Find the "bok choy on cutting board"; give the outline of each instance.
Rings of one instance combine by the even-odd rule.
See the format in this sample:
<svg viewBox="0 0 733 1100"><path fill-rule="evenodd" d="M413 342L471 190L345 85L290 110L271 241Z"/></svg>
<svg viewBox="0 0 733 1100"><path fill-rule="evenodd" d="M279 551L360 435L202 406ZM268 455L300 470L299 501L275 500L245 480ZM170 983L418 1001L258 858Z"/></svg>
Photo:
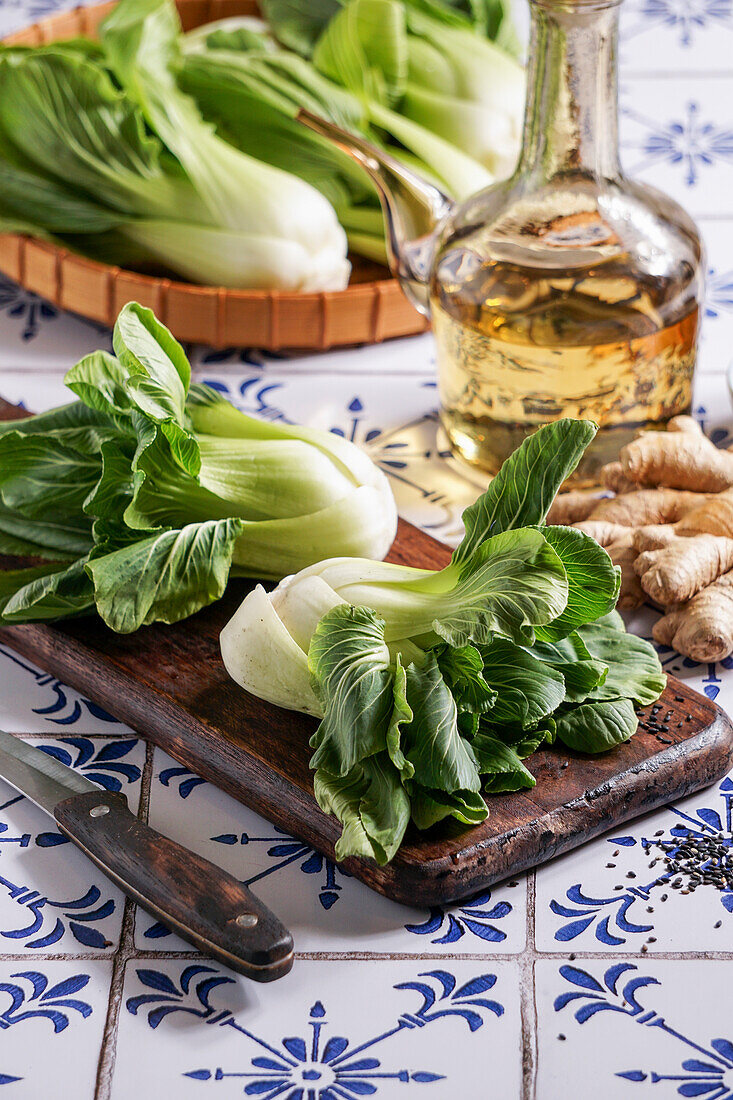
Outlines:
<svg viewBox="0 0 733 1100"><path fill-rule="evenodd" d="M338 817L343 830L335 851L338 859L362 855L383 864L394 858L410 821L422 830L450 817L467 826L482 821L489 812L485 795L531 788L535 782L527 760L542 746L557 741L580 753L602 753L631 738L639 725L635 708L654 702L664 689L665 677L652 645L627 633L615 609L621 573L593 538L573 528L544 525L555 493L576 466L597 428L590 422L566 419L547 425L528 438L506 462L485 493L464 512L465 536L445 569L435 572L376 561L330 558L285 579L269 594L260 585L248 595L221 635L222 656L229 672L247 691L278 705L312 714L322 719L311 741L315 791L320 807Z"/></svg>

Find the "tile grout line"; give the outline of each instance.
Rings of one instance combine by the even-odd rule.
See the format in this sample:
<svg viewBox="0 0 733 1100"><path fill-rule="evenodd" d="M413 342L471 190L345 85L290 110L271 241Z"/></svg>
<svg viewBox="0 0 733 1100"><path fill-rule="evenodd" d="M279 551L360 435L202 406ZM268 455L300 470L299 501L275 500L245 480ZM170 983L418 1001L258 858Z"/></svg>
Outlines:
<svg viewBox="0 0 733 1100"><path fill-rule="evenodd" d="M531 954L533 961L551 961L559 962L593 960L650 963L658 961L691 962L733 962L733 951L662 951L642 953L638 951L612 952L578 950L570 952L565 949L557 952L516 952L498 953L474 952L452 953L385 952L381 953L362 951L336 952L322 951L296 952L294 957L297 962L360 961L384 962L395 961L419 961L484 962L493 964L510 963L520 964ZM193 949L189 951L161 951L135 949L127 952L127 958L144 961L187 961L209 957ZM85 963L115 961L118 951L110 955L98 954L94 955L65 953L53 954L38 954L34 952L32 958L45 963L64 962ZM27 963L30 955L18 953L0 953L0 963Z"/></svg>
<svg viewBox="0 0 733 1100"><path fill-rule="evenodd" d="M126 898L119 947L114 957L107 1016L100 1050L95 1091L95 1100L109 1100L116 1059L118 1026L122 1000L126 963L134 954L135 914L136 904L131 898ZM147 821L153 768L154 746L149 742L145 742L146 757L141 783L138 816L142 821Z"/></svg>
<svg viewBox="0 0 733 1100"><path fill-rule="evenodd" d="M520 1018L522 1049L522 1100L535 1100L537 1073L537 1018L535 984L535 917L536 873L534 868L527 873L526 886L526 917L525 948L518 958L519 963L520 997Z"/></svg>

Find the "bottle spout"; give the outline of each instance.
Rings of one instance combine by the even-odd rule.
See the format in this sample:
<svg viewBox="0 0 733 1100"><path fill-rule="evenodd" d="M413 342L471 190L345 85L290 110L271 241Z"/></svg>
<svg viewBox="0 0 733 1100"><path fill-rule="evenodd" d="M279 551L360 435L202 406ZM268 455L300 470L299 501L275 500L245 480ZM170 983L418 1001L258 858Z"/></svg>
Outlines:
<svg viewBox="0 0 733 1100"><path fill-rule="evenodd" d="M429 315L429 282L439 226L454 204L443 192L401 164L398 160L371 143L301 107L296 117L298 121L332 142L363 167L373 181L378 192L387 228L386 241L390 270L399 280L406 295L421 313Z"/></svg>

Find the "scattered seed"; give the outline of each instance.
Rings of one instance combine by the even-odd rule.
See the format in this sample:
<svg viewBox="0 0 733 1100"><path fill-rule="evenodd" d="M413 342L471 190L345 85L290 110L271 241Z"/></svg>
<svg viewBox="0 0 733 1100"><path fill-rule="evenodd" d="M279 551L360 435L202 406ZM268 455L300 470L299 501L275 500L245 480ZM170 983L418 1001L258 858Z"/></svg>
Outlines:
<svg viewBox="0 0 733 1100"><path fill-rule="evenodd" d="M562 1034L558 1034L557 1038L561 1041L565 1041L566 1040L566 1036L565 1035L561 1033Z"/></svg>

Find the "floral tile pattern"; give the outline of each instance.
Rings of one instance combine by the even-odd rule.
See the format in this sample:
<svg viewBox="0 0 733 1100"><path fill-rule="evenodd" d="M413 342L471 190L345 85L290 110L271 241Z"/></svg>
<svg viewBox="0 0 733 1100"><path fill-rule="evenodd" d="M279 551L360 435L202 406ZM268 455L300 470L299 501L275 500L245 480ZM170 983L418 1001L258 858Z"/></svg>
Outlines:
<svg viewBox="0 0 733 1100"><path fill-rule="evenodd" d="M119 945L124 897L55 826L51 818L0 779L0 954L55 955L64 954L87 955L111 954ZM58 738L30 739L31 743L107 790L123 793L136 812L146 748L137 738L95 738L71 735Z"/></svg>
<svg viewBox="0 0 733 1100"><path fill-rule="evenodd" d="M0 675L3 688L0 698L0 727L15 733L66 731L87 734L118 734L126 730L125 726L97 704L85 698L8 647L0 643Z"/></svg>
<svg viewBox="0 0 733 1100"><path fill-rule="evenodd" d="M72 1097L76 1100L92 1100L95 1094L97 1067L107 1009L111 976L111 962L102 960L66 961L34 961L29 964L0 960L0 1028L5 1036L0 1046L0 1090L15 1100L39 1100L43 1097ZM35 1057L28 1058L29 1051L35 1051Z"/></svg>
<svg viewBox="0 0 733 1100"><path fill-rule="evenodd" d="M159 749L154 754L149 814L149 823L251 885L256 894L286 922L297 942L298 952L448 955L518 953L524 948L526 923L526 887L522 877L448 909L418 910L399 905L374 893L298 839L289 836L181 766ZM142 911L137 911L135 944L142 951L185 950L184 943Z"/></svg>
<svg viewBox="0 0 733 1100"><path fill-rule="evenodd" d="M714 212L716 217L733 215L733 208L728 191L733 174L733 114L730 109L732 80L726 77L715 81L690 76L684 82L643 80L632 78L622 80L620 129L622 163L627 173L664 190L679 202L694 216L709 215Z"/></svg>
<svg viewBox="0 0 733 1100"><path fill-rule="evenodd" d="M538 950L555 952L602 951L634 952L705 951L733 952L733 891L713 885L689 890L689 878L672 873L665 864L664 855L675 856L681 847L695 841L720 837L725 849L733 847L733 778L727 777L717 784L618 830L536 871L536 943Z"/></svg>
<svg viewBox="0 0 733 1100"><path fill-rule="evenodd" d="M0 1098L82 1100L214 1100L245 1096L277 1100L353 1100L357 1097L540 1100L700 1097L733 1100L733 893L725 883L697 885L668 866L680 850L715 842L724 852L733 847L733 775L640 821L628 823L548 866L445 909L410 909L376 896L319 854L221 793L159 751L148 753L134 731L6 646L0 646L0 727L23 736L108 790L121 790L151 823L245 880L294 931L297 955L292 974L272 986L254 986L197 953L142 911L126 907L122 896L38 810L0 780ZM733 416L724 376L733 358L733 0L625 0L621 18L622 161L628 171L672 194L699 219L707 248L708 286L693 411L719 445L733 445ZM190 348L194 374L258 417L320 425L360 444L390 477L401 513L451 544L461 536L460 514L483 486L449 457L438 425L432 337L426 336L301 358L249 349ZM62 312L0 275L0 394L35 411L66 401L63 372L89 350L109 346L109 331ZM733 714L733 660L703 666L662 649L664 667ZM0 0L0 34L66 6L71 0ZM643 607L632 619L632 628L649 637L655 612Z"/></svg>
<svg viewBox="0 0 733 1100"><path fill-rule="evenodd" d="M115 1100L173 1095L181 1099L240 1095L321 1100L344 1100L369 1095L387 1098L414 1094L444 1100L451 1096L471 1095L476 1081L491 1078L495 1096L519 1096L521 1062L517 972L505 963L452 962L448 965L410 962L370 963L303 963L289 981L262 988L237 980L219 967L183 962L132 963L127 964L112 1096Z"/></svg>
<svg viewBox="0 0 733 1100"><path fill-rule="evenodd" d="M733 6L729 0L627 0L622 10L621 25L620 62L622 69L650 76L660 73L682 73L729 69L731 44L733 40Z"/></svg>
<svg viewBox="0 0 733 1100"><path fill-rule="evenodd" d="M567 1095L568 1075L572 1079L575 1096L593 1096L600 1100L633 1100L650 1096L658 1100L678 1096L725 1100L733 1094L733 1004L730 981L730 963L649 960L612 963L596 959L562 965L542 959L537 965L536 979L538 1011L547 1026L540 1028L538 1098L557 1100Z"/></svg>

